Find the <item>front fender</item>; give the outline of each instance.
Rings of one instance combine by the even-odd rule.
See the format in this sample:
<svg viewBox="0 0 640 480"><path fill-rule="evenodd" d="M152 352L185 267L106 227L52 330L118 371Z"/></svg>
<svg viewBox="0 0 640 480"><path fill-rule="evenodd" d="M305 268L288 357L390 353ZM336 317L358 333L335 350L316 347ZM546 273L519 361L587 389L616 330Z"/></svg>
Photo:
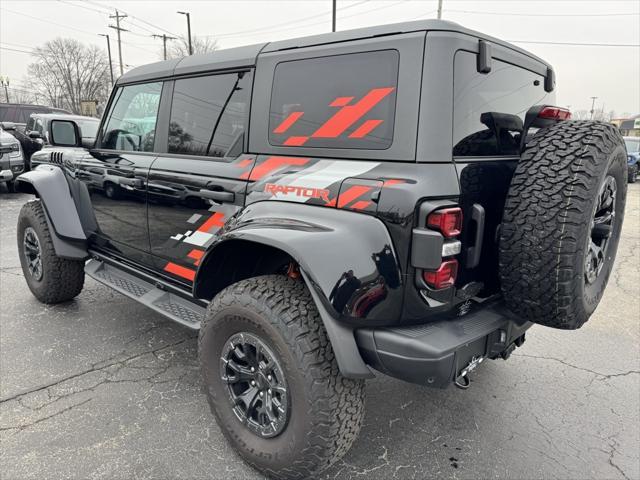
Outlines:
<svg viewBox="0 0 640 480"><path fill-rule="evenodd" d="M16 191L34 194L40 198L46 214L48 223L52 234L54 246L57 255L66 258L80 259L87 257L86 246L86 236L77 209L64 173L60 167L51 165L40 165L35 169L20 175L16 180Z"/></svg>
<svg viewBox="0 0 640 480"><path fill-rule="evenodd" d="M403 292L403 277L389 233L383 223L373 216L350 211L284 202L265 201L251 204L237 217L225 226L218 239L205 254L194 280L194 294L201 297L205 292L198 291L209 262L215 261L217 248L225 242L240 240L271 246L285 252L298 263L306 278L332 316L355 326L388 324L396 321L401 311Z"/></svg>

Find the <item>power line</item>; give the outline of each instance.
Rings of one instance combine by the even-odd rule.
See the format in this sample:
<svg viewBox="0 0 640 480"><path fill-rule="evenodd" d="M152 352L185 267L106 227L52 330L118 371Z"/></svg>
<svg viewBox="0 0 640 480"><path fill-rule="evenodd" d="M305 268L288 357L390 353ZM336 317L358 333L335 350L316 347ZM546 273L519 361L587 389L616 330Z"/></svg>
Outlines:
<svg viewBox="0 0 640 480"><path fill-rule="evenodd" d="M277 24L266 27L261 27L225 34L218 34L200 35L204 37L219 37L240 36L245 34L258 33L268 30L280 29L279 27L297 24L309 20L327 16L327 13L321 13ZM337 13L370 1L372 0L361 0L359 2L337 9ZM318 22L308 25L299 25L300 27L317 25L327 23L323 21L324 22ZM382 7L381 8L387 8L396 4L405 2L408 0L401 0L401 1ZM380 8L368 10L368 12L380 9ZM287 28L284 30L289 30L292 28ZM350 17L341 17L345 19Z"/></svg>
<svg viewBox="0 0 640 480"><path fill-rule="evenodd" d="M54 25L72 30L88 35L95 36L95 32L91 32L66 25L43 19L30 15L1 7L0 11L6 11L18 15L33 19L47 24Z"/></svg>
<svg viewBox="0 0 640 480"><path fill-rule="evenodd" d="M162 31L174 36L178 36L176 34L161 27L153 24L141 18L131 14L127 12L122 9L118 9L126 15L132 19L136 19L139 22L141 22L151 27ZM87 2L94 5L104 8L102 5L92 0L84 0Z"/></svg>

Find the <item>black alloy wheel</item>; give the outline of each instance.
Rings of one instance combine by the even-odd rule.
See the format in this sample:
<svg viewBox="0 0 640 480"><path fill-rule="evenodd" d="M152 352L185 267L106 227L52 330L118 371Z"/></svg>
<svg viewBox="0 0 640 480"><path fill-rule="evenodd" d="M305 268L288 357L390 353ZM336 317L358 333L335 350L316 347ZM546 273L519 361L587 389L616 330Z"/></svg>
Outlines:
<svg viewBox="0 0 640 480"><path fill-rule="evenodd" d="M234 334L224 345L220 362L220 373L222 381L226 384L234 415L253 432L263 438L270 438L279 435L285 427L289 416L289 405L287 385L282 368L272 350L258 336L245 332Z"/></svg>
<svg viewBox="0 0 640 480"><path fill-rule="evenodd" d="M42 263L40 242L35 231L32 227L27 227L24 232L23 241L23 254L26 261L26 265L30 274L35 280L40 281L43 275L43 268Z"/></svg>
<svg viewBox="0 0 640 480"><path fill-rule="evenodd" d="M588 246L585 257L585 281L587 285L593 284L601 273L607 258L607 249L615 221L615 203L617 192L617 184L614 176L608 175L603 183L598 196L591 223L591 233Z"/></svg>

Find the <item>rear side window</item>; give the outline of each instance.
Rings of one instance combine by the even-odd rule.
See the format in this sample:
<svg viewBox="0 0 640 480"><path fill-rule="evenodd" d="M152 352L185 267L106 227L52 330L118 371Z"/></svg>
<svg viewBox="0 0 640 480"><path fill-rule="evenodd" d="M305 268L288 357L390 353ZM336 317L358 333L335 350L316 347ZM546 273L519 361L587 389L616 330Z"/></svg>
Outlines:
<svg viewBox="0 0 640 480"><path fill-rule="evenodd" d="M544 77L528 70L494 59L491 72L487 74L477 73L476 54L464 51L458 51L455 56L454 73L454 101L453 156L495 156L518 155L522 123L527 110L533 105L546 104L554 104L554 96L544 91Z"/></svg>
<svg viewBox="0 0 640 480"><path fill-rule="evenodd" d="M269 130L269 143L275 146L295 146L349 149L387 149L392 145L396 104L396 93L398 77L399 53L395 50L377 51L283 62L276 66L270 107Z"/></svg>
<svg viewBox="0 0 640 480"><path fill-rule="evenodd" d="M162 88L162 82L154 82L120 87L117 92L103 129L101 143L99 148L117 150L150 152L154 150L155 132L158 110Z"/></svg>
<svg viewBox="0 0 640 480"><path fill-rule="evenodd" d="M174 90L169 128L168 145L168 152L189 155L223 157L243 131L247 107L247 84L249 75L245 73L214 75L176 80Z"/></svg>

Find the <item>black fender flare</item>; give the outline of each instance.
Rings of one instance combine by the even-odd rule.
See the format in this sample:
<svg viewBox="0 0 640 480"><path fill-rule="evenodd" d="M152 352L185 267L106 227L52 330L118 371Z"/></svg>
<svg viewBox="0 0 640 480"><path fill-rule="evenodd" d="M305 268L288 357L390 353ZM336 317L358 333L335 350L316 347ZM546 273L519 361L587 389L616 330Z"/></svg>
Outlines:
<svg viewBox="0 0 640 480"><path fill-rule="evenodd" d="M86 259L88 255L86 246L87 238L69 185L61 168L53 165L40 165L35 169L20 175L16 180L16 190L19 192L33 194L39 198L43 206L52 236L55 251L58 256L71 259Z"/></svg>
<svg viewBox="0 0 640 480"><path fill-rule="evenodd" d="M336 310L336 289L348 277L363 288L353 291L352 298L369 285L378 289L380 284L387 290L384 297L376 307L378 316L387 316L386 321L391 323L396 319L388 318L389 314L400 315L403 292L400 269L390 236L384 224L376 217L338 209L283 202L265 201L250 205L224 227L215 243L210 246L202 260L195 277L193 291L195 298L206 298L205 278L211 271L209 266L218 264L227 250L218 248L226 243L240 240L245 245L262 244L284 252L296 261L315 302L326 329L342 374L352 378L367 378L373 375L360 356L353 332L359 326L379 324L379 318L353 318L353 312L345 304L342 311ZM381 268L377 255L382 251L389 252L385 268Z"/></svg>

